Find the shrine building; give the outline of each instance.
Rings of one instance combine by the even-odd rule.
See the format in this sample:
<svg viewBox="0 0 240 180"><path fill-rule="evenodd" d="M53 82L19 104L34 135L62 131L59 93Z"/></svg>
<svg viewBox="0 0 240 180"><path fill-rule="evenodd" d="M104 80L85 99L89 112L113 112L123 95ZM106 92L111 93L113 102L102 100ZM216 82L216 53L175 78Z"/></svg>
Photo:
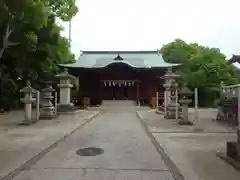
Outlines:
<svg viewBox="0 0 240 180"><path fill-rule="evenodd" d="M73 64L60 65L67 68L70 73L79 78L79 97L86 97L90 98L91 104L100 104L104 100L133 100L137 103L142 102L149 103L153 97L156 97L156 92L164 93L164 89L161 84L164 84L164 79L161 78L165 73L168 68L173 68L178 66L178 64L173 64L165 62L162 56L156 51L82 51L77 61Z"/></svg>

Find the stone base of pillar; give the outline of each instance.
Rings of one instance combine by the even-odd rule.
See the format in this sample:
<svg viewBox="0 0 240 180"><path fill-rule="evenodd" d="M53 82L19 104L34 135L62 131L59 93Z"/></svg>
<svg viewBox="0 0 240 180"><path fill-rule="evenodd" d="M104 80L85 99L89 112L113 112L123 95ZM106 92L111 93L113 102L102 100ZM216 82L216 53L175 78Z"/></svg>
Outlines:
<svg viewBox="0 0 240 180"><path fill-rule="evenodd" d="M72 104L64 105L59 104L57 107L57 112L60 114L65 114L72 113L73 111L73 113L78 111L78 110L82 109L82 108L75 106L71 103Z"/></svg>
<svg viewBox="0 0 240 180"><path fill-rule="evenodd" d="M25 120L21 121L18 125L22 126L26 126L31 125L36 123L38 122L34 120L28 121L30 120Z"/></svg>
<svg viewBox="0 0 240 180"><path fill-rule="evenodd" d="M185 120L181 119L178 123L180 125L194 125L191 121L187 120Z"/></svg>
<svg viewBox="0 0 240 180"><path fill-rule="evenodd" d="M40 113L40 119L52 119L56 118L55 108L52 106L48 106L50 107L45 107L41 108Z"/></svg>
<svg viewBox="0 0 240 180"><path fill-rule="evenodd" d="M226 153L220 153L222 152L217 153L217 156L221 157L223 159L228 163L237 169L240 170L240 144L236 142L227 142L227 148Z"/></svg>
<svg viewBox="0 0 240 180"><path fill-rule="evenodd" d="M74 108L74 104L70 103L72 104L59 104L57 105L58 109L58 111L61 111L70 110Z"/></svg>
<svg viewBox="0 0 240 180"><path fill-rule="evenodd" d="M188 112L184 112L183 109L179 116L180 121L179 119L178 124L181 125L194 125L194 123L190 121L189 122L188 116ZM182 113L187 113L185 115Z"/></svg>
<svg viewBox="0 0 240 180"><path fill-rule="evenodd" d="M167 105L167 109L166 107L167 111L164 117L164 118L169 119L176 119L176 112L177 108L179 113L180 111L180 106L178 103L177 106L174 102L174 104L171 104Z"/></svg>

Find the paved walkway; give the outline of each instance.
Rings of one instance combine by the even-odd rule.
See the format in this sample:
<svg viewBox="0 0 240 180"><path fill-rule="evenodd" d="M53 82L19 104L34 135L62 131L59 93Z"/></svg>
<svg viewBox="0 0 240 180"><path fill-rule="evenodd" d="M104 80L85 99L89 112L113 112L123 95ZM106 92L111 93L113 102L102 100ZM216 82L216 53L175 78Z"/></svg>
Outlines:
<svg viewBox="0 0 240 180"><path fill-rule="evenodd" d="M230 165L216 155L217 151L226 152L226 141L236 141L236 130L233 128L216 121L216 111L212 109L199 109L199 121L197 125L189 126L180 126L175 119L164 119L163 115L156 114L155 112L148 109L137 111L143 122L147 130L152 136L155 139L156 143L161 145L161 149L170 157L172 162L177 166L186 180L240 180L240 172L235 169ZM201 132L196 132L193 130L197 127L200 127L205 131ZM190 120L194 122L193 119Z"/></svg>
<svg viewBox="0 0 240 180"><path fill-rule="evenodd" d="M37 123L30 126L18 126L18 124L22 119L23 113L19 111L15 111L2 115L1 114L0 133L0 179L12 179L11 176L14 176L23 169L28 168L31 164L34 161L46 153L54 147L56 147L57 143L63 141L70 134L88 122L91 118L99 113L98 111L84 111L84 110L78 113L70 115L62 115L56 119L50 120L41 120Z"/></svg>
<svg viewBox="0 0 240 180"><path fill-rule="evenodd" d="M141 125L139 120L136 115L135 109L132 105L126 106L114 106L111 104L105 107L101 107L103 112L82 128L76 131L45 155L32 163L30 168L23 171L16 176L13 180L62 180L142 180L173 180L172 175L153 145L150 139ZM88 147L94 147L101 148L105 151L103 154L96 156L80 156L76 154L76 151L81 148L85 148Z"/></svg>

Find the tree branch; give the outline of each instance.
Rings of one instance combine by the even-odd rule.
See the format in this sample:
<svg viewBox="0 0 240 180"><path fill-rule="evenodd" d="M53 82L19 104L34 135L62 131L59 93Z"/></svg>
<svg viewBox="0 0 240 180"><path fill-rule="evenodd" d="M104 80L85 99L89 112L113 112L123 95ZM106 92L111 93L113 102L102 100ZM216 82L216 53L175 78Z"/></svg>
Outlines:
<svg viewBox="0 0 240 180"><path fill-rule="evenodd" d="M10 27L10 24L8 24L6 29L5 34L3 37L3 46L0 50L0 60L2 57L4 52L9 46L9 41L8 41L11 34L12 34L13 30L14 29Z"/></svg>

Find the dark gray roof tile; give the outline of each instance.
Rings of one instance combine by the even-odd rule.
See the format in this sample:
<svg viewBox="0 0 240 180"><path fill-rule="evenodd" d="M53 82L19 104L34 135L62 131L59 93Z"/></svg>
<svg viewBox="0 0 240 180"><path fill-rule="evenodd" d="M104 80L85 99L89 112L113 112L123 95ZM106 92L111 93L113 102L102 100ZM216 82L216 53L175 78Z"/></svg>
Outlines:
<svg viewBox="0 0 240 180"><path fill-rule="evenodd" d="M137 68L142 68L163 67L170 67L179 65L177 64L173 64L165 62L160 53L159 55L157 51L82 51L82 53L74 64L71 64L61 65L66 67L93 68L102 68L114 63L119 62L127 64L132 67ZM118 57L120 56L121 58Z"/></svg>

